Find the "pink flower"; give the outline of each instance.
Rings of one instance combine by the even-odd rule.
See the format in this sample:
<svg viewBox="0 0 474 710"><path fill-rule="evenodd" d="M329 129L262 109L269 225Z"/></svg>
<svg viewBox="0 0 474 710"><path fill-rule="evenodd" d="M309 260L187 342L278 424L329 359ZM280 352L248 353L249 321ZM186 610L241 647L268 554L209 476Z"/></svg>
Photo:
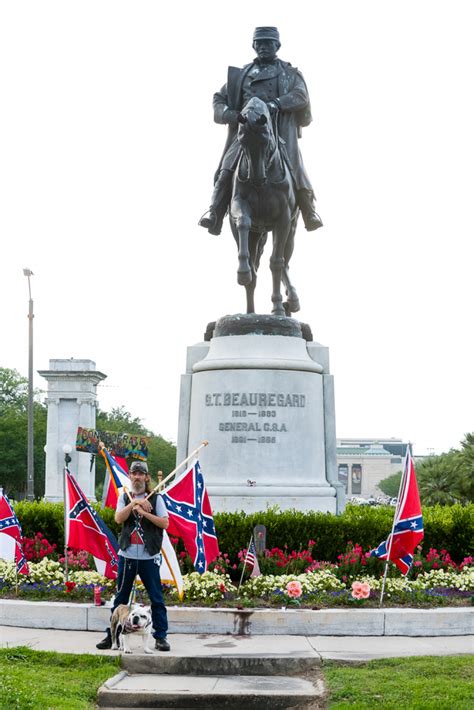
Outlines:
<svg viewBox="0 0 474 710"><path fill-rule="evenodd" d="M302 594L302 587L299 581L294 580L289 582L286 587L286 591L289 597L294 598L299 598Z"/></svg>
<svg viewBox="0 0 474 710"><path fill-rule="evenodd" d="M370 588L369 584L356 581L352 583L352 597L355 599L367 599L370 595Z"/></svg>

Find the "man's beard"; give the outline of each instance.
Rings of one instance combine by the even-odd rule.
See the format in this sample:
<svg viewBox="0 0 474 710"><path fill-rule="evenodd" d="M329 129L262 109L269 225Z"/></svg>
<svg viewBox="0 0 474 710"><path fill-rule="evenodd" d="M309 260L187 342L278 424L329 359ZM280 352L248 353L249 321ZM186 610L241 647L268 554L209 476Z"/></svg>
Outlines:
<svg viewBox="0 0 474 710"><path fill-rule="evenodd" d="M134 481L132 484L132 489L133 493L137 494L141 494L145 492L146 490L146 485L145 481Z"/></svg>

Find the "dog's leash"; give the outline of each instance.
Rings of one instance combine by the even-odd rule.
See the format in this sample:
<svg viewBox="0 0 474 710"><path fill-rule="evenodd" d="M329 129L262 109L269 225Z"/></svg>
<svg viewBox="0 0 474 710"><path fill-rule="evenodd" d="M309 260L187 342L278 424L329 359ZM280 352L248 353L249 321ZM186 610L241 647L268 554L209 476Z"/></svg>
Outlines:
<svg viewBox="0 0 474 710"><path fill-rule="evenodd" d="M129 600L128 606L129 610L135 605L136 593L136 574L135 577L130 595Z"/></svg>
<svg viewBox="0 0 474 710"><path fill-rule="evenodd" d="M131 592L129 598L128 607L129 611L134 606L136 597L136 582L138 566L138 558L136 558L136 570L133 584ZM138 514L134 511L133 513L135 521L135 526L134 531L140 534L143 533ZM129 496L128 497L131 503L133 498L130 492L125 485L123 488L125 496ZM125 572L123 573L122 585L125 578Z"/></svg>

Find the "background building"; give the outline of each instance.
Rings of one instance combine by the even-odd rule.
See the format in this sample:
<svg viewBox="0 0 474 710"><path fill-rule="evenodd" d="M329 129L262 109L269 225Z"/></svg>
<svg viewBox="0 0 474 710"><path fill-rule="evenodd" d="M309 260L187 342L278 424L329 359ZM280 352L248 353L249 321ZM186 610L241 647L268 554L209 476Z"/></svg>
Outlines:
<svg viewBox="0 0 474 710"><path fill-rule="evenodd" d="M351 438L337 439L337 457L338 479L345 487L347 497L358 496L365 498L381 496L382 492L378 487L379 482L403 469L403 461L408 443L396 438L361 439Z"/></svg>

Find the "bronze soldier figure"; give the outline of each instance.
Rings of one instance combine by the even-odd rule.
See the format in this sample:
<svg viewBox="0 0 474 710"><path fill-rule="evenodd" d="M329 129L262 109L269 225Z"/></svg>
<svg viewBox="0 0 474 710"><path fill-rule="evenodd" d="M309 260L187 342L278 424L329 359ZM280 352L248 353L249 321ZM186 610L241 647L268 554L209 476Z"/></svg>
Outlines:
<svg viewBox="0 0 474 710"><path fill-rule="evenodd" d="M199 225L208 229L209 233L219 236L231 197L233 177L241 152L237 138L238 116L244 105L253 97L257 97L266 103L272 116L277 135L283 140L282 149L295 185L297 204L301 211L306 230L312 231L322 226L322 222L314 207L314 193L303 163L297 142L301 134L301 129L312 121L309 97L305 81L300 71L276 56L281 45L277 27L256 27L253 38L253 47L257 55L254 61L242 68L229 67L227 83L214 95L213 102L215 123L228 124L228 135L222 158L215 176L211 207L200 220Z"/></svg>

